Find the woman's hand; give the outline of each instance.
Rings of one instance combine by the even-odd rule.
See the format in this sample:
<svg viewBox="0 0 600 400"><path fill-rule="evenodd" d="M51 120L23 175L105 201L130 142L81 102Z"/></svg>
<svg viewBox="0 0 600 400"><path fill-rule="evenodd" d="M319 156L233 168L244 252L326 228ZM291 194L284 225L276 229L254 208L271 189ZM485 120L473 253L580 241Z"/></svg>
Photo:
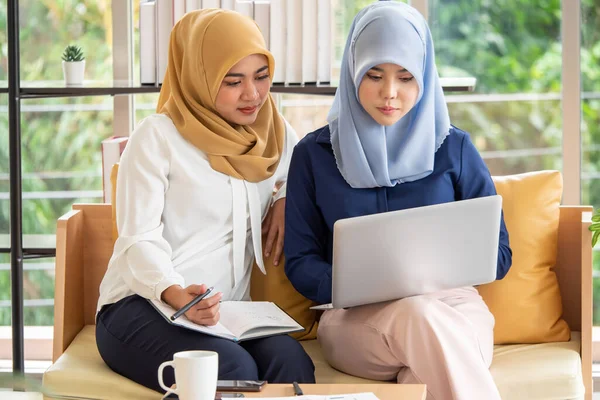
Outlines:
<svg viewBox="0 0 600 400"><path fill-rule="evenodd" d="M185 313L185 316L191 321L200 325L212 326L218 324L220 317L219 308L222 297L222 293L216 293L215 295L205 298ZM176 310L180 309L192 300L198 295L203 294L207 289L206 285L191 285L185 288L178 285L171 286L164 290L161 296L164 301Z"/></svg>
<svg viewBox="0 0 600 400"><path fill-rule="evenodd" d="M263 235L267 234L264 252L266 257L270 257L271 253L274 252L273 264L278 265L283 251L285 220L285 197L276 201L269 211L263 223L262 230Z"/></svg>

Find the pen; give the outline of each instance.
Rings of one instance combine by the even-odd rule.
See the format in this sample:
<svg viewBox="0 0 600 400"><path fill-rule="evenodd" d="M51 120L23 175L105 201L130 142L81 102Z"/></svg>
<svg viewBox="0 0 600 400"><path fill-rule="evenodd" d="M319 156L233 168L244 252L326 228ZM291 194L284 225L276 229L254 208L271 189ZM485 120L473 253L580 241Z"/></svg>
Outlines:
<svg viewBox="0 0 600 400"><path fill-rule="evenodd" d="M296 381L293 382L294 392L296 396L302 396L303 394L303 392Z"/></svg>
<svg viewBox="0 0 600 400"><path fill-rule="evenodd" d="M202 294L197 296L187 304L173 314L170 318L173 321L182 315L186 312L192 307L198 303L210 294L214 289L214 287L210 287Z"/></svg>

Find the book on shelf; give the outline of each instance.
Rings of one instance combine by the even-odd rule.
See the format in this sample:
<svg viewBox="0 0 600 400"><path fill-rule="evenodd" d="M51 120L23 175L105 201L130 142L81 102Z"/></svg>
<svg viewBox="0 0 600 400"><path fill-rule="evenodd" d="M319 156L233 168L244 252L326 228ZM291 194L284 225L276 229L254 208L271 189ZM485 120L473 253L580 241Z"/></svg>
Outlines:
<svg viewBox="0 0 600 400"><path fill-rule="evenodd" d="M183 16L186 12L186 7L185 0L173 0L173 16L172 14L173 20L173 25L175 25Z"/></svg>
<svg viewBox="0 0 600 400"><path fill-rule="evenodd" d="M317 31L317 37L316 41L317 45L318 74L318 82L321 84L328 84L331 82L332 50L332 36L333 38L331 19L331 0L318 0Z"/></svg>
<svg viewBox="0 0 600 400"><path fill-rule="evenodd" d="M301 30L302 34L302 83L313 84L317 84L318 74L317 72L318 64L317 58L318 54L317 32L318 26L318 17L317 0L302 0L302 26Z"/></svg>
<svg viewBox="0 0 600 400"><path fill-rule="evenodd" d="M170 35L173 25L173 13L172 0L156 0L155 16L156 18L156 31L157 79L158 83L162 84L166 72L168 60L168 51Z"/></svg>
<svg viewBox="0 0 600 400"><path fill-rule="evenodd" d="M253 18L254 14L254 5L253 1L243 0L236 0L235 5L235 11L250 18Z"/></svg>
<svg viewBox="0 0 600 400"><path fill-rule="evenodd" d="M303 66L302 57L302 29L303 23L302 19L303 13L302 6L302 2L294 0L287 0L286 5L286 43L285 47L286 51L286 83L291 84L302 84L302 70Z"/></svg>
<svg viewBox="0 0 600 400"><path fill-rule="evenodd" d="M270 1L266 0L262 0L258 1L254 1L254 19L262 33L265 40L265 44L267 48L270 48Z"/></svg>
<svg viewBox="0 0 600 400"><path fill-rule="evenodd" d="M103 201L106 203L111 203L112 187L110 179L111 174L111 170L114 164L118 163L125 148L128 140L128 136L113 136L106 139L101 142L102 170L103 194Z"/></svg>
<svg viewBox="0 0 600 400"><path fill-rule="evenodd" d="M197 10L201 8L201 4L200 1L202 0L185 0L185 9L186 13L189 12Z"/></svg>
<svg viewBox="0 0 600 400"><path fill-rule="evenodd" d="M269 47L275 61L275 69L273 79L273 83L280 84L285 83L286 69L286 38L287 34L286 27L286 1L282 0L270 3L270 34Z"/></svg>
<svg viewBox="0 0 600 400"><path fill-rule="evenodd" d="M202 0L202 7L203 9L216 8L221 8L221 1L219 0Z"/></svg>
<svg viewBox="0 0 600 400"><path fill-rule="evenodd" d="M156 80L156 57L155 14L156 1L148 1L140 4L139 12L140 48L140 80L141 84L155 84Z"/></svg>
<svg viewBox="0 0 600 400"><path fill-rule="evenodd" d="M219 6L223 9L230 10L235 10L235 0L221 0L221 6Z"/></svg>
<svg viewBox="0 0 600 400"><path fill-rule="evenodd" d="M234 10L253 19L259 27L264 37L266 46L272 53L276 64L272 84L331 84L331 54L333 50L331 20L333 15L331 0L148 0L140 4L140 64L142 84L162 84L167 66L170 35L173 26L185 13L204 8L218 8Z"/></svg>
<svg viewBox="0 0 600 400"><path fill-rule="evenodd" d="M305 329L274 303L258 301L223 301L220 305L220 321L214 326L200 325L192 322L183 315L173 321L169 318L177 311L164 303L154 299L149 301L158 312L171 324L209 335L227 339L237 342L252 339L296 332L304 330Z"/></svg>

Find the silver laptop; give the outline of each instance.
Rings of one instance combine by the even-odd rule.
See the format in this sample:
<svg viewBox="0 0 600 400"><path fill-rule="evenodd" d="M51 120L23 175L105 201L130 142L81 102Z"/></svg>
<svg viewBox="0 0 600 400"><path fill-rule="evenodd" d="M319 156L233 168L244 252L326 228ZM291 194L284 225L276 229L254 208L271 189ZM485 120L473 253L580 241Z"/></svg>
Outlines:
<svg viewBox="0 0 600 400"><path fill-rule="evenodd" d="M496 276L502 201L501 195L485 197L339 220L334 224L332 287L332 304L313 307L317 309L344 308L391 300L453 288L483 284L494 281Z"/></svg>

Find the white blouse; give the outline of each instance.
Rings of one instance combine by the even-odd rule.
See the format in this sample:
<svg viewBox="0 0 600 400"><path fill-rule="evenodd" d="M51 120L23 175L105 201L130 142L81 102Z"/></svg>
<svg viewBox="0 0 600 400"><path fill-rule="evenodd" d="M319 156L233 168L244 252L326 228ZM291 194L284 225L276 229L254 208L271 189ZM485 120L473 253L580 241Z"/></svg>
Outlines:
<svg viewBox="0 0 600 400"><path fill-rule="evenodd" d="M180 135L169 117L161 114L156 114L143 119L131 135L120 162L116 196L118 237L105 275L100 286L100 294L97 311L104 305L113 303L133 294L161 301L161 293L171 285L207 284L223 294L223 300L249 300L251 271L255 255L259 267L265 273L262 257L261 223L272 203L285 195L285 183L293 149L298 140L293 128L285 121L286 131L283 151L275 175L256 184L231 177L212 169L205 153L193 146ZM274 185L281 183L281 189L273 196Z"/></svg>

